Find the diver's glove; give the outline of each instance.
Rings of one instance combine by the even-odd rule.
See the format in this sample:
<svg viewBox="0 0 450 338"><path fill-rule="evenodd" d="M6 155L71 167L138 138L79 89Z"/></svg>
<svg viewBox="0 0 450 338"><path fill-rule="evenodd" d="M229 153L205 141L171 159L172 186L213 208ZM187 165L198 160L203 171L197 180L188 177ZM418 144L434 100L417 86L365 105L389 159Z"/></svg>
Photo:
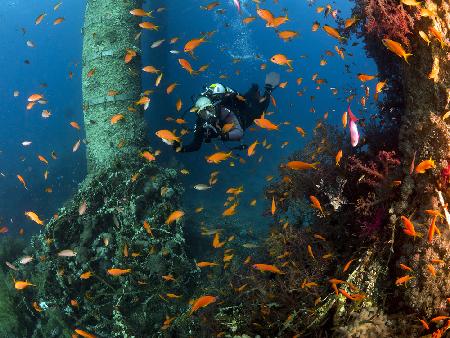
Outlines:
<svg viewBox="0 0 450 338"><path fill-rule="evenodd" d="M223 132L220 136L220 139L223 141L227 141L231 138L230 137L228 132L224 133Z"/></svg>
<svg viewBox="0 0 450 338"><path fill-rule="evenodd" d="M180 142L176 141L173 141L172 146L173 150L177 152L181 152L182 151L182 147Z"/></svg>
<svg viewBox="0 0 450 338"><path fill-rule="evenodd" d="M270 84L265 84L264 89L265 87L265 92L269 94L271 94L272 90L273 92L274 87Z"/></svg>

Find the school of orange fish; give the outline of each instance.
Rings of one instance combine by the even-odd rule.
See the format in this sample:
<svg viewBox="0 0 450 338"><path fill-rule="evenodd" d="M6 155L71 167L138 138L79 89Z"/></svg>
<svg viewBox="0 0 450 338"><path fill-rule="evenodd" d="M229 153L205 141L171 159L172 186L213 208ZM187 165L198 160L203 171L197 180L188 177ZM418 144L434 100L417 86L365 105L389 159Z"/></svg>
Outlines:
<svg viewBox="0 0 450 338"><path fill-rule="evenodd" d="M287 24L289 20L288 15L276 16L268 9L261 8L261 0L251 0L255 3L254 16L242 17L242 24L249 25L259 19L263 20L267 29L275 32L277 37L288 43L300 35L296 30L278 30L280 26ZM208 70L209 64L205 64L195 70L187 58L196 60L194 52L207 41L212 41L215 30L185 42L183 49L187 56L178 58L179 65L193 77ZM344 26L339 29L328 25L322 25L323 31L338 42L333 48L343 61L346 57L344 48L339 45L347 40L340 33L351 28L359 19L353 17L345 20ZM134 102L134 106L141 106L147 111L151 101L150 95L156 91L163 81L163 72L153 65L145 65L141 71L156 75L155 89L143 91L140 97ZM139 26L144 30L158 31L159 26L149 20L154 18L153 14L162 12L166 8L159 8L154 11L146 11L142 9L132 9L129 14L143 18ZM227 199L222 216L226 217L234 215L239 204L238 196L244 191L244 186L230 188L225 192L230 195ZM349 126L352 146L356 146L359 140L356 119L348 106L341 119L343 129ZM156 136L166 143L181 142L183 136L190 132L186 129L182 129L177 137L178 130L163 129L156 132ZM293 73L295 69L295 61L277 50L268 61L285 68L287 73ZM270 132L278 132L283 125L289 126L289 122L275 124L267 118L273 112L265 112L260 118L255 120L255 125ZM407 53L400 43L386 38L381 41L387 49L406 61L414 53ZM210 295L204 295L190 302L190 315L215 302L217 297ZM439 42L443 49L446 45L445 36L435 27L429 26L429 35L423 31L419 32L420 37L429 45L432 37ZM437 210L425 210L425 213L432 216L427 238L429 242L433 241L434 235L440 232L436 224L439 218L444 219L443 215ZM365 83L374 80L378 76L360 73L356 76L363 86L365 94L360 98L359 104L364 108L369 97L370 89ZM320 166L320 162L291 161L283 165L292 170L316 170ZM217 164L227 160L237 158L230 152L218 151L206 157L206 163ZM355 294L351 295L342 289L338 289L337 285L347 283L343 280L331 279L330 283L333 291L355 301L365 298L363 294ZM38 104L44 105L48 102L42 94L34 93L27 98L26 110L30 110ZM234 235L221 243L219 232L203 229L203 234L213 236L212 247L219 248L233 240ZM422 160L417 166L412 162L412 169L417 174L422 174L435 166L433 159ZM282 275L283 271L274 264L254 263L252 267L257 270ZM211 189L218 180L219 171L213 171L210 176L208 184L198 184L193 187L199 191ZM258 145L270 150L271 146L266 139L260 143L257 139L247 148L247 157L255 156ZM414 237L421 237L408 217L402 216L405 234ZM105 272L113 279L131 273L131 269L112 267ZM339 11L327 5L316 9L317 14L323 13L336 19ZM175 210L167 218L164 224L169 225L183 217L185 212L181 210ZM388 84L381 79L374 86L373 100L377 101L379 95ZM126 123L126 113L111 116L110 123L119 127L121 123ZM145 151L140 154L146 161L156 161L161 150L153 152ZM326 214L318 198L310 196L311 206L324 216ZM137 56L138 50L128 49L124 53L123 61L128 64ZM35 211L26 211L25 215L32 221L40 225L45 223ZM22 290L35 285L28 281L14 281L15 289ZM233 258L232 248L224 251L223 263L225 268ZM315 82L317 91L327 81L315 73L311 79ZM199 11L211 11L221 4L217 1L201 6ZM167 85L165 91L167 95L172 95L180 83L175 82ZM78 335L84 337L91 338L96 336L82 329L75 329L74 337ZM220 265L220 262L197 262L199 269ZM415 276L407 275L397 278L396 285L405 284ZM35 18L35 25L39 25L50 16L44 12ZM74 257L77 253L69 249L57 253L62 257ZM185 119L169 117L165 120L181 125L186 124ZM272 197L270 211L273 216L277 211L277 201ZM406 6L422 6L414 0L400 0ZM167 329L175 318L166 317L161 329ZM24 189L28 189L26 179L18 173L17 178ZM80 274L80 279L88 279L95 274L92 270ZM80 138L74 144L72 149L75 153L85 141ZM161 39L152 43L151 48L159 48L167 39ZM181 111L184 102L178 97L175 108L177 112ZM336 167L344 155L341 149L336 152ZM80 123L71 120L68 125L77 130L81 129ZM295 126L295 130L304 138L307 134L301 126ZM312 25L312 32L318 32L321 24L316 20ZM26 256L19 261L22 265L32 261L34 257ZM150 224L146 221L143 226L151 237L153 236ZM239 0L233 0L238 13L242 16L242 11ZM37 158L46 166L50 162L40 153ZM64 17L56 17L52 25L58 25L64 22ZM427 9L420 7L423 16L435 15ZM168 43L175 46L181 37L172 37ZM42 118L48 119L52 114L47 110L42 110ZM80 216L86 211L87 207L84 202L79 209ZM298 77L293 82L299 87L302 83L304 78ZM182 296L167 292L166 298L179 298ZM439 264L438 260L429 265L430 273L435 274L435 270L432 264ZM173 275L161 276L166 281L176 280ZM95 76L95 68L87 72L87 77ZM288 81L280 83L279 87L284 90L288 85ZM107 95L116 96L118 92L111 88ZM22 146L27 147L31 145L32 141L23 141ZM63 2L59 2L52 8L56 12ZM8 233L8 227L1 227L0 233ZM401 269L412 272L408 266L401 264ZM31 48L37 47L28 39L27 46ZM336 55L328 49L325 54L330 57ZM323 57L320 61L320 66L325 66L327 62ZM298 96L303 96L305 89L296 91ZM188 169L181 169L181 174L185 175L189 174ZM349 269L352 259L344 267L343 272ZM347 96L347 102L351 102L356 95ZM337 88L331 88L333 96L338 94ZM307 247L310 256L314 257L311 246ZM53 151L50 155L54 161L58 157ZM32 305L38 311L42 311L36 302ZM247 257L243 264L249 264L252 257ZM276 100L272 95L271 102L276 108ZM45 171L43 179L47 180L49 171ZM171 54L180 54L179 50L171 50ZM448 318L435 317L432 322ZM264 71L267 63L262 63L260 68ZM11 269L16 269L13 264L6 262ZM429 78L433 80L435 69L430 74ZM16 90L13 97L19 97L20 93ZM245 163L244 157L239 157L240 163ZM44 191L51 193L53 188L49 187ZM131 106L128 111L135 111L136 107ZM225 129L231 129L233 125L225 125ZM199 207L194 212L201 212L203 208ZM257 200L252 200L250 205L254 206ZM233 58L233 64L241 61ZM421 320L424 327L428 326L425 321ZM141 31L135 39L140 39ZM228 165L235 166L232 160ZM237 97L241 100L246 100L241 96ZM282 147L286 146L288 142L284 142ZM325 112L324 119L329 116ZM226 74L219 77L226 78ZM258 161L262 162L262 155ZM270 181L273 177L266 178Z"/></svg>

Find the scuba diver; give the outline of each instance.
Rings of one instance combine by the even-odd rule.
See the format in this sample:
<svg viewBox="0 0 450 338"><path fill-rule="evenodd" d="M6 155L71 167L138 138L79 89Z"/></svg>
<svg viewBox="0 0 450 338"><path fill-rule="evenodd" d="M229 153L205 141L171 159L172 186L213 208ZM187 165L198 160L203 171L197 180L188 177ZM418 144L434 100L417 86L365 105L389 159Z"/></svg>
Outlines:
<svg viewBox="0 0 450 338"><path fill-rule="evenodd" d="M280 79L280 74L273 72L266 75L265 84L265 91L262 97L260 96L258 84L253 84L246 94L242 96L237 92L230 88L226 87L219 83L215 83L206 88L200 95L191 111L195 111L197 115L194 131L194 137L191 143L187 145L183 145L175 141L172 145L177 152L191 152L199 150L203 142L210 143L213 138L218 138L224 141L240 141L244 135L244 131L258 118L265 112L270 102L270 98L271 92L278 86ZM239 149L244 149L242 145Z"/></svg>

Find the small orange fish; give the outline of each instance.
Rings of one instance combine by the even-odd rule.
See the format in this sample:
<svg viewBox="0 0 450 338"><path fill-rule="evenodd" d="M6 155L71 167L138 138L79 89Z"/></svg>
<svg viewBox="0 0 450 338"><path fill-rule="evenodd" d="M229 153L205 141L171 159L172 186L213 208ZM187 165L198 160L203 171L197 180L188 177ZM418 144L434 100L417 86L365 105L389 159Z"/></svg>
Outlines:
<svg viewBox="0 0 450 338"><path fill-rule="evenodd" d="M90 271L89 271L82 273L80 276L80 278L84 280L87 279L88 279L93 276L93 273Z"/></svg>
<svg viewBox="0 0 450 338"><path fill-rule="evenodd" d="M15 289L20 290L22 290L30 286L35 286L35 285L30 283L27 281L14 281L14 285Z"/></svg>
<svg viewBox="0 0 450 338"><path fill-rule="evenodd" d="M271 211L272 215L274 215L276 210L276 206L275 201L273 196L272 200Z"/></svg>
<svg viewBox="0 0 450 338"><path fill-rule="evenodd" d="M286 165L289 169L296 170L317 169L315 170L319 169L317 167L317 165L321 164L319 162L309 163L304 162L300 161L291 161L286 164Z"/></svg>
<svg viewBox="0 0 450 338"><path fill-rule="evenodd" d="M252 22L257 18L255 17L247 17L242 20L242 21L244 24L248 24Z"/></svg>
<svg viewBox="0 0 450 338"><path fill-rule="evenodd" d="M184 47L184 52L191 54L193 57L194 53L194 50L199 46L206 41L206 38L204 37L197 39L192 39L187 42Z"/></svg>
<svg viewBox="0 0 450 338"><path fill-rule="evenodd" d="M252 143L247 150L247 154L249 157L254 155L256 146L260 143L257 141L256 141Z"/></svg>
<svg viewBox="0 0 450 338"><path fill-rule="evenodd" d="M179 58L178 61L182 68L189 72L190 75L195 75L198 73L194 71L191 65L187 60Z"/></svg>
<svg viewBox="0 0 450 338"><path fill-rule="evenodd" d="M362 82L370 81L371 80L375 78L376 76L360 73L358 74L357 75L358 79Z"/></svg>
<svg viewBox="0 0 450 338"><path fill-rule="evenodd" d="M171 131L167 130L160 130L155 133L155 134L163 140L163 142L164 142L170 145L175 141L180 142L180 138L176 136Z"/></svg>
<svg viewBox="0 0 450 338"><path fill-rule="evenodd" d="M310 257L311 255L311 258L315 259L315 257L313 253L313 251L311 245L307 245L307 251L309 255Z"/></svg>
<svg viewBox="0 0 450 338"><path fill-rule="evenodd" d="M71 124L70 125L74 128L79 130L80 128L79 124L77 122L73 121L69 123Z"/></svg>
<svg viewBox="0 0 450 338"><path fill-rule="evenodd" d="M148 66L144 66L146 67L142 68L143 71L148 73L157 74L161 72L161 71L155 68L154 66L150 65Z"/></svg>
<svg viewBox="0 0 450 338"><path fill-rule="evenodd" d="M151 227L149 223L145 220L143 226L145 230L146 230L149 235L153 237L153 235Z"/></svg>
<svg viewBox="0 0 450 338"><path fill-rule="evenodd" d="M394 283L398 286L402 284L405 284L406 287L406 283L410 280L416 277L412 276L406 275L398 278L397 278L396 282Z"/></svg>
<svg viewBox="0 0 450 338"><path fill-rule="evenodd" d="M145 158L148 161L152 161L156 160L155 156L148 151L144 151L141 153L141 157Z"/></svg>
<svg viewBox="0 0 450 338"><path fill-rule="evenodd" d="M152 11L148 12L147 12L142 9L138 8L139 9L134 9L130 11L130 15L131 14L135 16L144 17L152 17L151 15Z"/></svg>
<svg viewBox="0 0 450 338"><path fill-rule="evenodd" d="M122 114L117 114L113 116L110 121L111 124L116 124L116 123L124 118L124 115Z"/></svg>
<svg viewBox="0 0 450 338"><path fill-rule="evenodd" d="M272 62L279 65L288 65L288 67L292 69L292 61L294 60L289 60L285 55L281 54L277 54L273 56L272 55L271 62Z"/></svg>
<svg viewBox="0 0 450 338"><path fill-rule="evenodd" d="M224 242L220 242L219 235L219 234L220 233L216 232L213 239L212 246L215 248L219 248L224 246L225 242L224 240Z"/></svg>
<svg viewBox="0 0 450 338"><path fill-rule="evenodd" d="M231 216L235 214L236 210L235 210L238 204L236 203L233 204L227 209L222 213L222 216Z"/></svg>
<svg viewBox="0 0 450 338"><path fill-rule="evenodd" d="M296 127L297 132L299 132L303 138L304 137L305 137L306 134L304 130L302 130L304 129L300 127Z"/></svg>
<svg viewBox="0 0 450 338"><path fill-rule="evenodd" d="M159 26L156 25L150 22L143 22L139 24L139 28L140 27L145 29L154 30L158 31Z"/></svg>
<svg viewBox="0 0 450 338"><path fill-rule="evenodd" d="M205 6L200 6L201 9L209 11L213 9L219 5L220 3L217 1L213 1L215 2L212 2Z"/></svg>
<svg viewBox="0 0 450 338"><path fill-rule="evenodd" d="M210 155L206 157L206 161L209 163L212 163L217 164L231 157L232 156L232 152L231 151L227 153L223 152L218 152L214 154Z"/></svg>
<svg viewBox="0 0 450 338"><path fill-rule="evenodd" d="M421 162L416 166L415 171L418 174L422 174L426 172L426 170L431 169L436 167L435 164L434 160L433 160L430 158L429 160L425 160Z"/></svg>
<svg viewBox="0 0 450 338"><path fill-rule="evenodd" d="M47 14L45 13L44 13L40 15L35 19L35 25L39 25Z"/></svg>
<svg viewBox="0 0 450 338"><path fill-rule="evenodd" d="M168 225L174 222L184 216L184 211L180 210L175 210L177 211L173 211L166 220L165 223L166 224Z"/></svg>
<svg viewBox="0 0 450 338"><path fill-rule="evenodd" d="M425 320L421 319L418 320L421 322L421 323L425 330L429 330L430 329L428 324Z"/></svg>
<svg viewBox="0 0 450 338"><path fill-rule="evenodd" d="M269 130L277 130L279 129L278 125L273 124L272 122L267 119L266 120L263 116L262 118L254 120L255 124L261 128Z"/></svg>
<svg viewBox="0 0 450 338"><path fill-rule="evenodd" d="M411 271L411 272L413 271L412 268L411 268L408 266L404 264L400 263L399 265L401 269L407 271Z"/></svg>
<svg viewBox="0 0 450 338"><path fill-rule="evenodd" d="M298 36L298 32L294 31L287 30L285 31L278 32L278 37L282 39L286 42L289 41Z"/></svg>
<svg viewBox="0 0 450 338"><path fill-rule="evenodd" d="M345 38L343 37L342 37L336 29L330 26L326 25L325 24L322 28L328 35L337 39L340 41L343 39Z"/></svg>
<svg viewBox="0 0 450 338"><path fill-rule="evenodd" d="M197 266L201 268L206 267L218 266L218 263L210 262L199 262L198 261Z"/></svg>
<svg viewBox="0 0 450 338"><path fill-rule="evenodd" d="M166 92L168 95L172 93L175 88L178 84L179 83L173 83L171 84L167 87Z"/></svg>
<svg viewBox="0 0 450 338"><path fill-rule="evenodd" d="M32 94L32 95L28 97L28 102L36 102L44 98L43 97L41 94Z"/></svg>
<svg viewBox="0 0 450 338"><path fill-rule="evenodd" d="M74 330L76 334L80 335L81 337L88 338L96 338L96 336L83 330L79 329L76 329Z"/></svg>
<svg viewBox="0 0 450 338"><path fill-rule="evenodd" d="M398 56L402 58L408 63L408 57L414 55L406 52L401 44L395 41L388 39L382 39L382 42L385 47Z"/></svg>
<svg viewBox="0 0 450 338"><path fill-rule="evenodd" d="M311 206L319 210L320 210L320 211L324 216L324 213L322 209L321 205L319 201L315 196L311 195L310 198L311 202L312 202Z"/></svg>
<svg viewBox="0 0 450 338"><path fill-rule="evenodd" d="M284 272L283 272L275 266L274 265L264 264L256 264L252 265L253 268L262 272L266 272L265 271L274 273L279 274L284 274Z"/></svg>
<svg viewBox="0 0 450 338"><path fill-rule="evenodd" d="M26 183L24 179L21 175L18 174L17 177L20 182L21 182L24 187L24 188L28 190Z"/></svg>
<svg viewBox="0 0 450 338"><path fill-rule="evenodd" d="M209 295L206 295L194 300L190 313L191 315L195 312L201 308L205 307L217 301L217 298L213 296Z"/></svg>
<svg viewBox="0 0 450 338"><path fill-rule="evenodd" d="M131 269L124 269L116 268L112 268L107 270L107 273L112 276L119 276L127 274L131 272Z"/></svg>
<svg viewBox="0 0 450 338"><path fill-rule="evenodd" d="M63 17L58 17L60 18L57 18L54 20L53 25L57 25L61 23L65 20Z"/></svg>
<svg viewBox="0 0 450 338"><path fill-rule="evenodd" d="M340 165L340 161L343 155L342 149L341 151L340 149L336 155L335 160L336 166L339 166Z"/></svg>
<svg viewBox="0 0 450 338"><path fill-rule="evenodd" d="M349 268L351 264L355 259L352 259L348 261L345 265L343 269L343 272L346 272Z"/></svg>
<svg viewBox="0 0 450 338"><path fill-rule="evenodd" d="M32 211L28 211L24 213L28 218L40 225L42 225L44 224L42 220L39 218L37 214Z"/></svg>
<svg viewBox="0 0 450 338"><path fill-rule="evenodd" d="M344 28L346 28L346 29L352 26L357 20L358 19L353 17L345 20Z"/></svg>
<svg viewBox="0 0 450 338"><path fill-rule="evenodd" d="M124 58L124 62L127 63L131 62L132 59L137 55L136 51L135 51L131 49L127 49L127 52Z"/></svg>

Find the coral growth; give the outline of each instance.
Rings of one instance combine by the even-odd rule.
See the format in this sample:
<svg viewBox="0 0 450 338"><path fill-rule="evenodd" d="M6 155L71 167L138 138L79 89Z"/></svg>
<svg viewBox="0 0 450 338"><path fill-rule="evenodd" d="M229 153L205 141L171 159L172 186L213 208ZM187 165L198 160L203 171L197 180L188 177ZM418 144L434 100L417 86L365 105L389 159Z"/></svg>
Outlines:
<svg viewBox="0 0 450 338"><path fill-rule="evenodd" d="M365 24L365 28L368 34L372 35L379 40L386 38L397 41L409 46L410 43L407 35L411 34L414 27L415 17L417 14L417 9L406 9L404 5L395 0L365 0L364 4Z"/></svg>
<svg viewBox="0 0 450 338"><path fill-rule="evenodd" d="M187 296L190 289L185 283L191 282L196 270L184 255L182 222L178 221L168 225L164 223L170 213L179 206L179 196L182 190L175 180L176 174L175 170L163 170L152 164L145 164L137 171L117 171L103 174L84 184L71 202L58 211L58 217L51 220L38 235L33 238L28 254L35 258L27 265L13 263L21 269L13 275L17 279L30 281L37 286L22 295L30 313L37 313L30 305L35 301L43 308L36 331L51 325L56 333L45 337L63 336L73 325L99 335L134 336L148 336L160 331L166 316L174 316L187 311L185 303L175 300L168 301L165 295L169 293ZM109 276L106 270L111 268L131 269L132 273L122 276ZM69 248L77 253L75 257L59 257L58 252ZM165 275L172 275L176 282L166 281L161 277ZM79 277L87 271L94 275L86 279ZM87 204L86 212L78 212L81 204ZM178 324L172 323L169 332ZM56 328L52 320L60 323ZM143 221L149 223L146 228Z"/></svg>

